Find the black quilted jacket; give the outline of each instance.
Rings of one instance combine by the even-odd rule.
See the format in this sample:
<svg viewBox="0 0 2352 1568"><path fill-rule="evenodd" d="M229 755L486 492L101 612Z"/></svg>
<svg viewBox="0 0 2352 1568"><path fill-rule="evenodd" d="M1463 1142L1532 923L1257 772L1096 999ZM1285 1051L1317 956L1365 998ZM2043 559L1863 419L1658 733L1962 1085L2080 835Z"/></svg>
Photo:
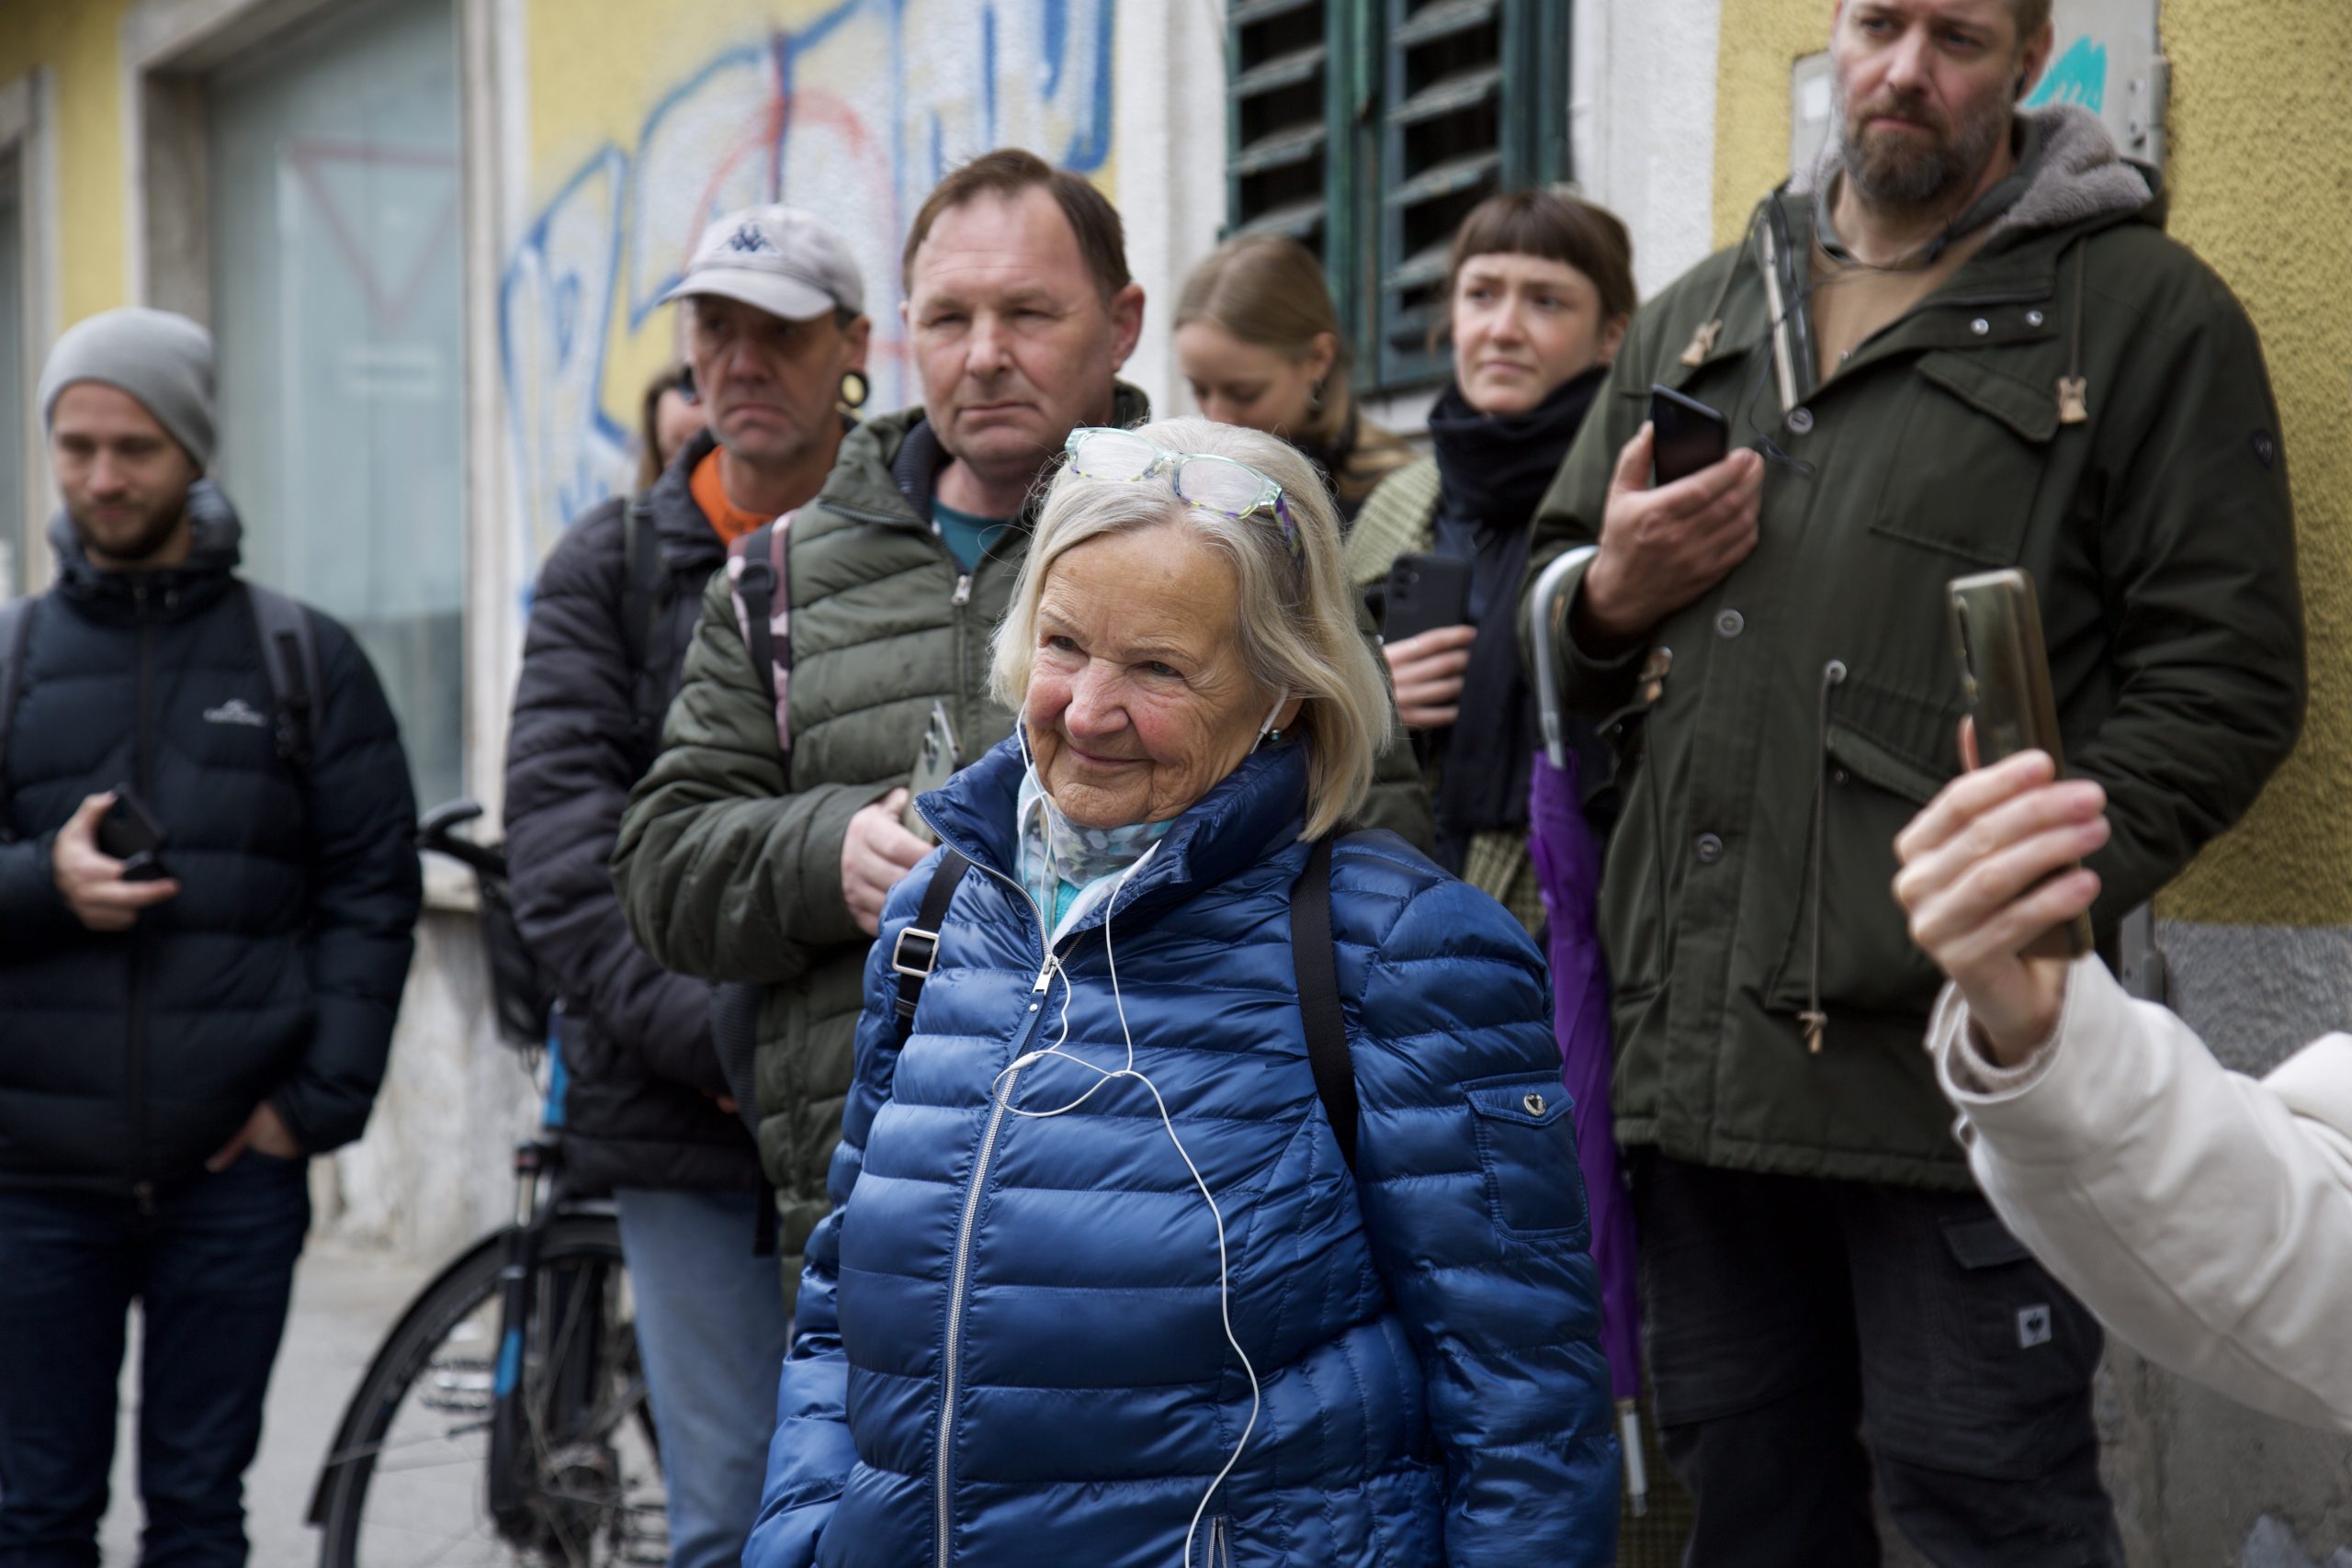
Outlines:
<svg viewBox="0 0 2352 1568"><path fill-rule="evenodd" d="M726 1089L708 1031L710 985L662 970L630 935L607 866L629 790L652 760L660 736L639 723L622 600L626 584L625 499L615 498L588 512L569 530L542 566L532 606L507 754L504 816L515 910L527 945L554 977L564 1001L563 1046L571 1084L565 1105L569 1168L584 1186L711 1190L757 1188L761 1175L749 1133L715 1100ZM695 440L650 492L655 525L674 592L650 641L663 705L673 693L707 581L724 562L724 547L692 496L687 478L712 444L707 434Z"/></svg>
<svg viewBox="0 0 2352 1568"><path fill-rule="evenodd" d="M323 1152L361 1134L385 1067L421 898L410 777L394 719L366 654L343 626L311 610L322 684L310 766L300 773L278 755L271 689L246 597L236 587L240 527L228 516L200 527L188 562L168 572L104 572L90 565L68 526L51 531L62 565L57 586L36 605L5 765L0 854L0 1187L140 1194L191 1179L266 1097L308 1151ZM91 932L67 908L51 880L51 840L85 797L129 782L166 829L165 862L184 889L122 933Z"/></svg>

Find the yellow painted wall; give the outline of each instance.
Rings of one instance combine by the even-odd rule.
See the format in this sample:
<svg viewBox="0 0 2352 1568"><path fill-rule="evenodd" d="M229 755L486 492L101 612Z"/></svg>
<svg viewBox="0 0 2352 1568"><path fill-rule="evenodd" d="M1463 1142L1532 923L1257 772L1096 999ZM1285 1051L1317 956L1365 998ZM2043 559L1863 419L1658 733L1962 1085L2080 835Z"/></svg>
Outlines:
<svg viewBox="0 0 2352 1568"><path fill-rule="evenodd" d="M2346 662L2352 656L2352 139L2345 133L2343 85L2352 78L2352 29L2343 0L2162 0L2158 21L2174 74L2169 118L2170 231L2216 268L2244 301L2265 342L2292 472L2310 648L2311 700L2301 745L2241 828L2212 846L2164 899L2172 918L2229 923L2324 926L2352 922L2352 815L2342 807L2352 761ZM1791 65L1828 44L1832 0L1723 0L1713 219L1718 243L1733 242L1756 200L1786 175Z"/></svg>
<svg viewBox="0 0 2352 1568"><path fill-rule="evenodd" d="M122 125L119 59L119 23L131 0L73 0L73 4L0 5L0 84L10 83L41 66L51 71L57 115L62 326L123 303L126 298Z"/></svg>

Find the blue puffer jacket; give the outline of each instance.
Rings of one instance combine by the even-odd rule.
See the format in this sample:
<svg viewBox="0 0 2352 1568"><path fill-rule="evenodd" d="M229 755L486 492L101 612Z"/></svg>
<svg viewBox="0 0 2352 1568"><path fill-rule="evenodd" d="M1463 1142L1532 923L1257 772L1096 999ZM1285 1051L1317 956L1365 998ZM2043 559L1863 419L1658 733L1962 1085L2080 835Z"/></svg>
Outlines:
<svg viewBox="0 0 2352 1568"><path fill-rule="evenodd" d="M910 1042L896 1049L889 953L915 912L936 854L893 893L872 958L830 1215L812 1237L762 1509L745 1568L1214 1564L1575 1565L1613 1561L1618 1468L1580 1178L1539 953L1506 911L1385 832L1347 838L1333 860L1333 930L1363 1116L1353 1179L1312 1084L1289 944L1288 895L1305 863L1301 745L1261 749L1182 818L1109 907L1065 936L1047 980L1036 909L1012 879L1019 756L1008 741L920 803L944 841L976 862L956 893ZM1220 1324L1220 1234L1182 1156L1195 1164L1222 1216L1232 1328L1263 1394L1237 1465L1187 1530L1252 1416L1251 1382ZM1067 1031L1067 1053L1114 1072L1128 1060L1106 957L1114 957L1136 1075L1114 1078L1054 1055L1007 1070Z"/></svg>

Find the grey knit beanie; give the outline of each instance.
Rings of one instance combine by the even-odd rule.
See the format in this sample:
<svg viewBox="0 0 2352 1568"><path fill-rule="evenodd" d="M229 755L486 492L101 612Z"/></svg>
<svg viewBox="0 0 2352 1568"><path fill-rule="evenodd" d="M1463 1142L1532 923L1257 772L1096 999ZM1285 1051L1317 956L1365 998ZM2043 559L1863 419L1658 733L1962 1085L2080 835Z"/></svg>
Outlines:
<svg viewBox="0 0 2352 1568"><path fill-rule="evenodd" d="M62 334L48 356L38 392L45 429L51 423L59 396L73 384L92 380L114 387L138 400L179 443L201 469L209 468L215 443L213 349L209 333L195 321L175 313L140 307L125 307L87 318Z"/></svg>

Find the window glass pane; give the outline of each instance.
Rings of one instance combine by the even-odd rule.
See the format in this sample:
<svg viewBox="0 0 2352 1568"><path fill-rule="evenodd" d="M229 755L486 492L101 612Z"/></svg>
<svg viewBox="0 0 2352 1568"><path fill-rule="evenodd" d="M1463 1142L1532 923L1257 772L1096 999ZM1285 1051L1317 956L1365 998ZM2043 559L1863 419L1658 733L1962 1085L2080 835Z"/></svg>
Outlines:
<svg viewBox="0 0 2352 1568"><path fill-rule="evenodd" d="M15 178L14 155L0 158L0 598L12 597L25 592L25 476L26 369L23 361L22 324L24 312L21 217Z"/></svg>
<svg viewBox="0 0 2352 1568"><path fill-rule="evenodd" d="M335 15L333 25L223 71L208 82L214 324L220 364L220 481L243 517L248 573L323 609L352 627L374 662L399 717L421 802L461 793L463 518L459 115L456 34L451 0L402 0Z"/></svg>

